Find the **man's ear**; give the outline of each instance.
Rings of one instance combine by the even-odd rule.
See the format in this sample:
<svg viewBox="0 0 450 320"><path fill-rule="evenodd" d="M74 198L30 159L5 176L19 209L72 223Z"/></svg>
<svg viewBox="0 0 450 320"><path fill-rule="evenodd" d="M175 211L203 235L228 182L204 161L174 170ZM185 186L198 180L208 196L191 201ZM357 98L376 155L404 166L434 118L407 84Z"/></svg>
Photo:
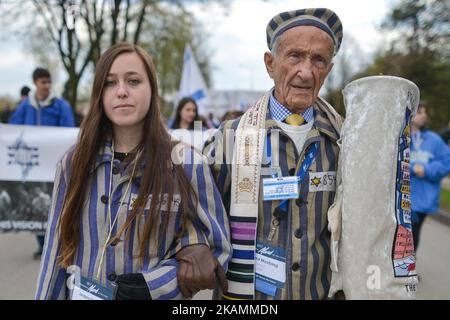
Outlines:
<svg viewBox="0 0 450 320"><path fill-rule="evenodd" d="M274 59L273 54L267 51L264 55L264 60L266 67L266 69L271 79L272 78L273 80L273 63Z"/></svg>

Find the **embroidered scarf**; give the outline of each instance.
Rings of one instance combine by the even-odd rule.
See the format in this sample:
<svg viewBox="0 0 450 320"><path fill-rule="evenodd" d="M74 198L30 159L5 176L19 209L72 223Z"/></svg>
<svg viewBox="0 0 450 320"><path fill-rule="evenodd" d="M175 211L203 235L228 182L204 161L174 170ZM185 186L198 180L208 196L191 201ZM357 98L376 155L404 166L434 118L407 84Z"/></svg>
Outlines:
<svg viewBox="0 0 450 320"><path fill-rule="evenodd" d="M227 275L228 279L228 292L223 294L223 299L254 299L254 274L259 195L260 173L265 137L265 122L270 93L266 93L255 105L244 113L237 128L233 154L230 214L230 218L233 252Z"/></svg>

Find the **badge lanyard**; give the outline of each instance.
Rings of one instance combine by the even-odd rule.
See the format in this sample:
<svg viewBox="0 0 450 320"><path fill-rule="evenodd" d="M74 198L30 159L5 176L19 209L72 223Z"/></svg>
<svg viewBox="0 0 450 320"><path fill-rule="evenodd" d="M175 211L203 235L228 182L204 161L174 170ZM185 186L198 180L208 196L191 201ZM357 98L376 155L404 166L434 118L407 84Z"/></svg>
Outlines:
<svg viewBox="0 0 450 320"><path fill-rule="evenodd" d="M112 176L113 176L112 172L114 157L114 140L112 143L112 154L110 166L109 192L108 202L107 217L109 225L109 232L108 230L105 242L103 246L98 267L97 272L95 279L98 281L100 280L100 276L101 268L103 264L104 258L108 244L111 238L113 229L116 224L122 206L131 184L134 176L137 163L139 158L140 152L135 156L135 161L130 179L119 203L119 207L116 215L113 222L111 222L111 218L112 184Z"/></svg>
<svg viewBox="0 0 450 320"><path fill-rule="evenodd" d="M301 183L305 176L314 159L315 155L319 148L319 141L312 143L312 145L308 147L308 150L302 163L300 169L297 174L298 179L298 183ZM281 218L281 214L287 214L288 210L289 200L285 198L275 210L275 216L272 222L272 227L267 238L270 242L273 239L275 232L279 225L279 221ZM269 164L269 167L271 167L271 154L272 154L270 137L266 139L267 149L267 156Z"/></svg>

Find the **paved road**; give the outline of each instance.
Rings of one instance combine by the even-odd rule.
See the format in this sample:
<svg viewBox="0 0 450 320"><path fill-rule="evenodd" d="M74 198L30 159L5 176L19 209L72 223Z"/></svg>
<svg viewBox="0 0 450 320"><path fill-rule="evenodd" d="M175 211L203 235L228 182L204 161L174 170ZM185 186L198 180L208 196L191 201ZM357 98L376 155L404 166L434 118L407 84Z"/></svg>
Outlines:
<svg viewBox="0 0 450 320"><path fill-rule="evenodd" d="M448 270L450 266L450 226L446 224L441 223L431 217L430 219L425 220L421 242L417 255L417 267L421 277L421 282L418 295L419 299L450 299L450 273ZM39 267L39 262L32 259L32 255L37 246L34 236L27 233L7 233L0 235L0 299L33 299L36 279ZM210 299L211 291L203 291L196 295L195 299Z"/></svg>
<svg viewBox="0 0 450 320"><path fill-rule="evenodd" d="M450 266L450 225L438 222L436 219L427 217L422 228L422 232L417 254L417 268L421 279L417 299L443 299L450 300L450 274L449 270Z"/></svg>
<svg viewBox="0 0 450 320"><path fill-rule="evenodd" d="M32 256L38 245L35 237L29 233L7 233L5 234L0 234L0 299L33 299L35 288L37 275L39 270L40 262L33 260Z"/></svg>

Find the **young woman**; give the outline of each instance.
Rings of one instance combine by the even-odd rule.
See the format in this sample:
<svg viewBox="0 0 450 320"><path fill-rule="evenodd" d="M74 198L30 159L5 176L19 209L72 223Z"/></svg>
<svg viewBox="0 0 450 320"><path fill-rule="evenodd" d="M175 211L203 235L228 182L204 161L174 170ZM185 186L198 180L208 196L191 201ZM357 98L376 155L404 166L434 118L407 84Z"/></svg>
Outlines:
<svg viewBox="0 0 450 320"><path fill-rule="evenodd" d="M170 129L179 129L194 130L194 121L198 121L202 122L202 127L206 128L202 120L198 114L198 108L196 102L192 98L186 97L181 99L177 107L174 121Z"/></svg>
<svg viewBox="0 0 450 320"><path fill-rule="evenodd" d="M110 48L102 56L97 65L92 89L90 110L81 126L78 142L62 159L57 169L45 243L36 295L36 299L94 298L109 299L176 299L182 297L176 274L180 265L175 256L200 244L207 244L220 265L226 268L231 252L228 220L218 192L206 161L200 157L200 163L183 163L176 157L179 153L172 150L175 145L179 148L180 144L172 141L161 120L155 69L150 56L141 48L131 44L121 43ZM186 158L194 151L190 148L182 146Z"/></svg>

